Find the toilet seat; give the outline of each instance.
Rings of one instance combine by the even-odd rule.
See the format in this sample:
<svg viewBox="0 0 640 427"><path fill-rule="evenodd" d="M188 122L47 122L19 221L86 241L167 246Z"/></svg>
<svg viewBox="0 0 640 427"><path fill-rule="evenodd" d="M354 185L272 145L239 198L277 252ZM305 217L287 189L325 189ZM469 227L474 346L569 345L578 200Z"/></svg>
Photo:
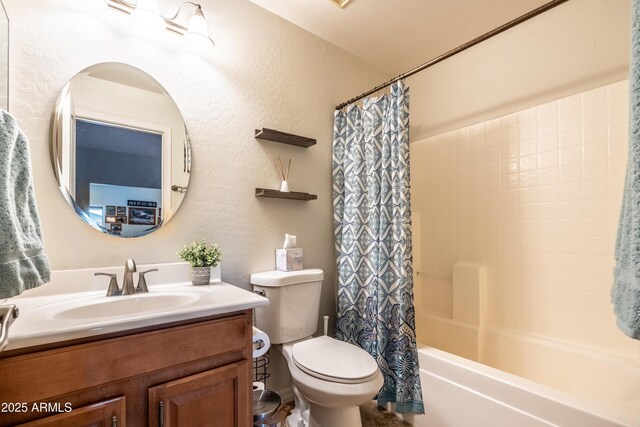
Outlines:
<svg viewBox="0 0 640 427"><path fill-rule="evenodd" d="M351 384L363 383L372 380L378 373L378 367L372 356L362 349L354 345L325 336L314 338L293 344L292 358L295 365L302 371L316 378L332 382Z"/></svg>

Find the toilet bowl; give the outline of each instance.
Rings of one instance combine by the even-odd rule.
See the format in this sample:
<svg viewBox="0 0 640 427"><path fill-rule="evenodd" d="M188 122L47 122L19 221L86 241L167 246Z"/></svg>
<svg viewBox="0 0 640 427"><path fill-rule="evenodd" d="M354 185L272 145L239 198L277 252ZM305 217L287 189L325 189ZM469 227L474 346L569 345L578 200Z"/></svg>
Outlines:
<svg viewBox="0 0 640 427"><path fill-rule="evenodd" d="M256 326L268 335L273 346L281 350L286 360L292 378L296 407L287 420L288 427L362 427L359 406L374 398L383 384L383 377L373 357L357 346L325 336L311 338L317 329L323 272L317 268L290 272L274 271L251 274L251 281L255 291L269 298L269 306L255 308Z"/></svg>
<svg viewBox="0 0 640 427"><path fill-rule="evenodd" d="M325 336L322 336L280 346L288 365L296 391L296 405L298 409L288 419L288 427L328 427L335 426L362 427L359 406L373 399L383 385L383 377L373 358L359 347ZM306 402L298 402L298 397L302 398ZM305 405L308 401L308 411Z"/></svg>

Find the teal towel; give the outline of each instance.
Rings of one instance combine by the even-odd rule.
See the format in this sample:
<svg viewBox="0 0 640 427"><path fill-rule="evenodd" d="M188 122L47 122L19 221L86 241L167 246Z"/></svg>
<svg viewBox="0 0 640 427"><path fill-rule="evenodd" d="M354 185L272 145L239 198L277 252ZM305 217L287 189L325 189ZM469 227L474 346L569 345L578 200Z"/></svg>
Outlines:
<svg viewBox="0 0 640 427"><path fill-rule="evenodd" d="M632 19L631 62L629 78L630 82L630 117L629 152L622 207L620 215L615 251L616 266L614 270L614 281L611 293L611 297L617 319L618 327L628 336L635 339L640 339L640 0L633 0Z"/></svg>
<svg viewBox="0 0 640 427"><path fill-rule="evenodd" d="M6 298L18 295L28 289L36 287L49 281L50 271L48 259L44 252L39 218L36 206L32 178L28 139L18 127L14 118L7 111L0 110L0 289L0 298Z"/></svg>

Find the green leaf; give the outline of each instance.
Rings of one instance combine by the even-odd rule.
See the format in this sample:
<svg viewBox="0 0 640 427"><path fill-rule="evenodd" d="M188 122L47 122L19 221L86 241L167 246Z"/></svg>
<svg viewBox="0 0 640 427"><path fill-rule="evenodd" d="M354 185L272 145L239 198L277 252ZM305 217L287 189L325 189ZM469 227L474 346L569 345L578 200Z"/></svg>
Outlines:
<svg viewBox="0 0 640 427"><path fill-rule="evenodd" d="M220 263L223 252L222 251L217 244L207 245L204 238L193 242L189 245L186 245L181 249L177 253L180 258L194 267L204 267L208 266L215 267Z"/></svg>

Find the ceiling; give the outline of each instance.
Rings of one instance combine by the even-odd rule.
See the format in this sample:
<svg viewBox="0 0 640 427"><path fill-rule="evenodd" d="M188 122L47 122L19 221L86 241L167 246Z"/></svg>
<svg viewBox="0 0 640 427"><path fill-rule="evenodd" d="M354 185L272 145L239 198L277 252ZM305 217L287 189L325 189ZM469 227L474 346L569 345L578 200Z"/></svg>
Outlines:
<svg viewBox="0 0 640 427"><path fill-rule="evenodd" d="M250 0L258 5L360 58L376 68L392 76L405 72L543 4L549 0L352 0L341 10L332 0Z"/></svg>

